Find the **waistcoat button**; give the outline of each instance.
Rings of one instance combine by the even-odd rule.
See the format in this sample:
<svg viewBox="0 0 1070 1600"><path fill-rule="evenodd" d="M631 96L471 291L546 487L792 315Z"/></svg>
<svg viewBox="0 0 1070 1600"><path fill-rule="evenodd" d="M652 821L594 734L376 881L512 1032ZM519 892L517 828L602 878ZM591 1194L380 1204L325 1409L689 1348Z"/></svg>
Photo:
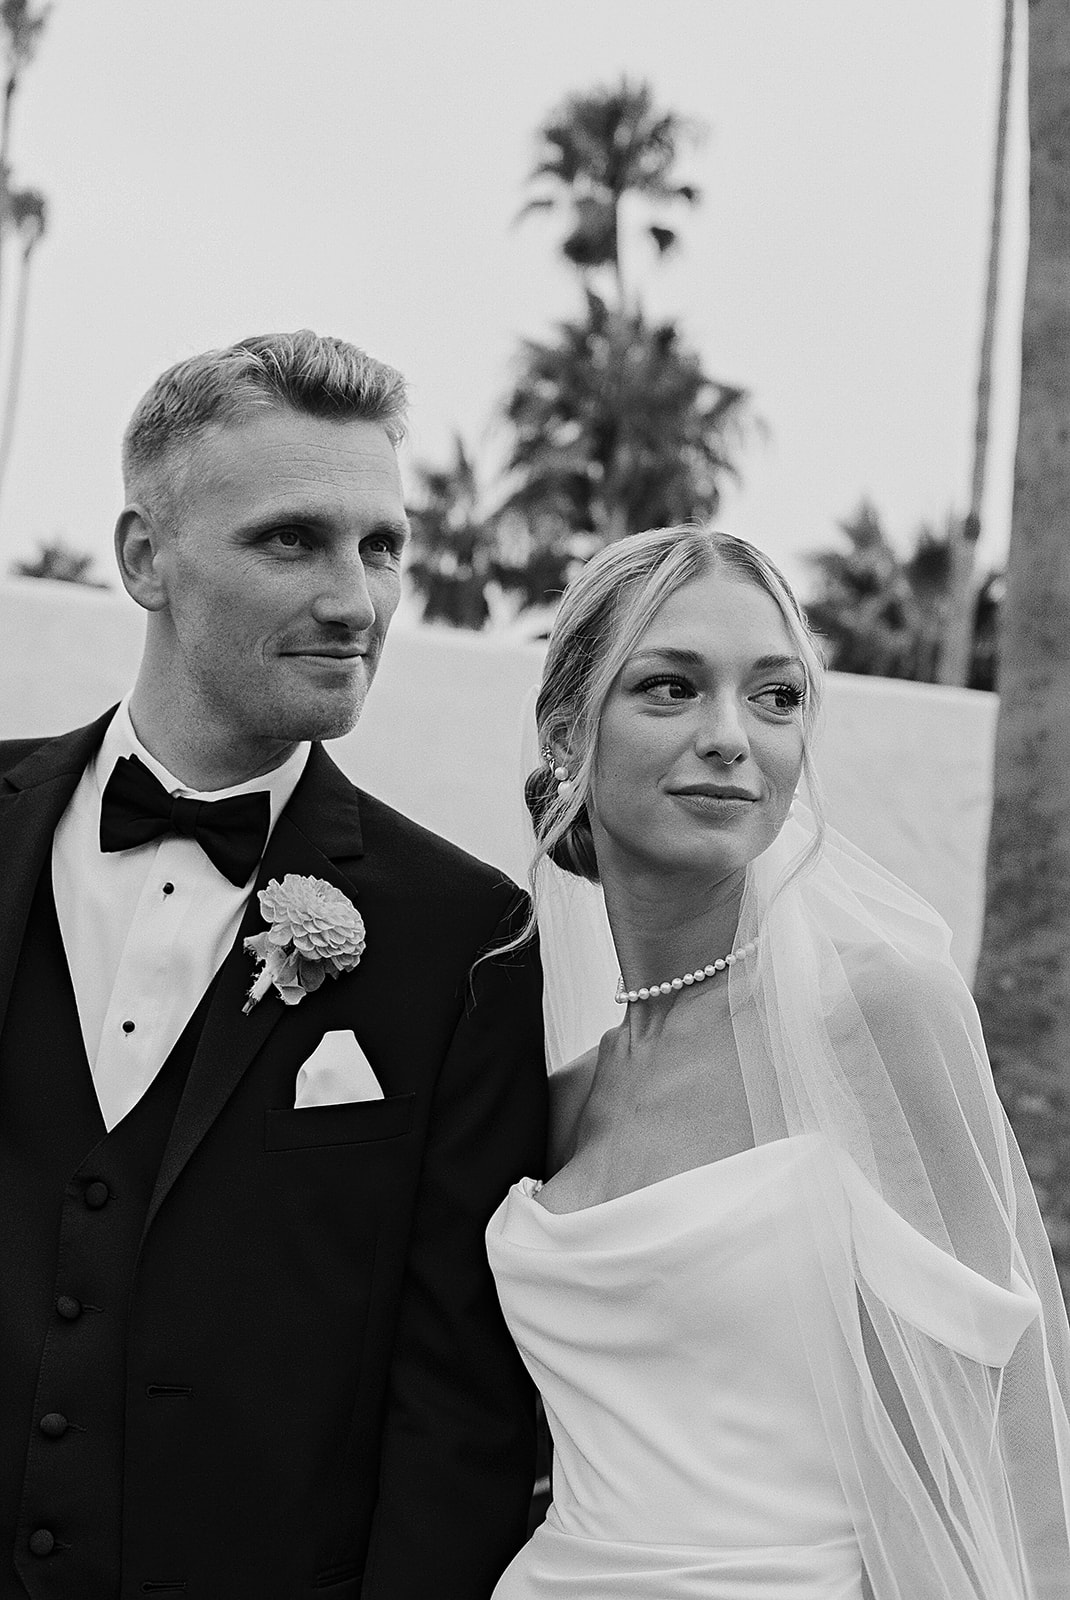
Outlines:
<svg viewBox="0 0 1070 1600"><path fill-rule="evenodd" d="M46 1436L53 1439L58 1439L68 1430L68 1420L64 1415L57 1412L45 1414L39 1421L40 1431Z"/></svg>
<svg viewBox="0 0 1070 1600"><path fill-rule="evenodd" d="M56 1309L59 1315L66 1320L75 1320L81 1315L82 1305L76 1298L62 1294L56 1301Z"/></svg>
<svg viewBox="0 0 1070 1600"><path fill-rule="evenodd" d="M107 1184L99 1180L88 1183L84 1193L85 1204L92 1209L100 1209L107 1203L110 1197L110 1191Z"/></svg>
<svg viewBox="0 0 1070 1600"><path fill-rule="evenodd" d="M42 1528L34 1531L29 1538L29 1548L32 1554L39 1557L47 1557L53 1552L55 1541L53 1534L47 1529Z"/></svg>

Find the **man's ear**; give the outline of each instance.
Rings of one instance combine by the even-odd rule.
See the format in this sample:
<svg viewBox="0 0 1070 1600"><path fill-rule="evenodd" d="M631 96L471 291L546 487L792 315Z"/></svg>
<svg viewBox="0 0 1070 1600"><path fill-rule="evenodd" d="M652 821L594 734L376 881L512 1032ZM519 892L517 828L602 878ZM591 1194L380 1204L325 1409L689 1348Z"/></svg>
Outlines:
<svg viewBox="0 0 1070 1600"><path fill-rule="evenodd" d="M117 520L114 539L116 559L124 587L137 604L149 611L158 611L166 608L167 597L160 558L163 542L167 536L147 508L143 504L134 503L125 507Z"/></svg>

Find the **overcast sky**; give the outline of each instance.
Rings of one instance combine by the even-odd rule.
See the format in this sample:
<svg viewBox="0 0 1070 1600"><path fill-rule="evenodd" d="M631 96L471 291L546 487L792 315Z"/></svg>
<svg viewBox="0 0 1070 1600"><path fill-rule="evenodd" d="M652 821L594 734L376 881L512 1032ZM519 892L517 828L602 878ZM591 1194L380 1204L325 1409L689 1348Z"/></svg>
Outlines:
<svg viewBox="0 0 1070 1600"><path fill-rule="evenodd" d="M703 120L708 137L680 169L703 188L702 208L679 218L685 248L663 268L638 251L632 261L653 311L678 316L713 374L747 387L767 431L742 456L742 484L726 495L720 524L761 543L805 586L804 552L825 545L864 493L874 500L901 545L922 521L938 524L966 499L987 240L1002 4L993 0L392 0L58 0L14 111L13 176L46 192L50 226L36 258L20 425L0 513L0 568L54 536L109 560L111 530L121 501L118 440L133 404L156 373L189 353L254 332L305 325L351 338L410 377L415 416L406 462L442 458L456 427L493 462L493 420L518 342L577 308L576 284L554 255L557 225L542 217L514 226L538 125L567 93L630 74L649 77L660 103ZM1025 107L1017 85L993 451L982 554L997 561L1006 547L1016 411L1018 326L1025 251Z"/></svg>

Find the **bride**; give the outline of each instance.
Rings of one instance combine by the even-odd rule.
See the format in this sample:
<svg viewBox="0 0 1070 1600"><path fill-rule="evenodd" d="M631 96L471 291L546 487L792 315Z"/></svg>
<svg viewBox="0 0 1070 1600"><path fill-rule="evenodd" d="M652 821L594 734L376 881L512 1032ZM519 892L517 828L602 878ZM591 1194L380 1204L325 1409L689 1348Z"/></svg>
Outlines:
<svg viewBox="0 0 1070 1600"><path fill-rule="evenodd" d="M551 1052L566 1053L598 999L594 881L600 885L619 968L620 1024L554 1074L550 1179L516 1184L488 1226L488 1248L505 1316L544 1400L556 1452L550 1513L499 1581L494 1600L1054 1600L1070 1595L1070 1335L1048 1245L1020 1155L995 1094L974 1005L949 956L947 929L926 903L821 824L810 760L823 672L799 609L783 578L756 548L724 534L680 527L628 538L605 549L568 588L552 633L535 715L542 760L526 786L537 839L535 879L547 973Z"/></svg>

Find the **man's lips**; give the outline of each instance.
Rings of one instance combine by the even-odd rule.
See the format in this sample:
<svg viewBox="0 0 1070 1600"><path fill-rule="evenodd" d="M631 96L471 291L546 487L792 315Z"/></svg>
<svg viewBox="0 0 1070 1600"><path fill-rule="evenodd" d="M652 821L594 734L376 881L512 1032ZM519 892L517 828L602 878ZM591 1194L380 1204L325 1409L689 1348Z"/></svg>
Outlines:
<svg viewBox="0 0 1070 1600"><path fill-rule="evenodd" d="M303 656L322 657L341 660L347 660L356 659L365 656L367 652L364 648L349 646L310 645L302 647L292 648L279 653L285 656Z"/></svg>

